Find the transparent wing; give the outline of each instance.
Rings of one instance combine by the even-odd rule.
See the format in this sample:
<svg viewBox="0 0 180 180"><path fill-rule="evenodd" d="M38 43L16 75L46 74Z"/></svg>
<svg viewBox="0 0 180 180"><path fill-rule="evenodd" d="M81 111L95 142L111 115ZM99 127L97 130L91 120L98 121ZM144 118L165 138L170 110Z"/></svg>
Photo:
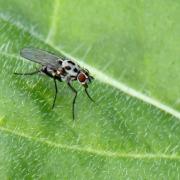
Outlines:
<svg viewBox="0 0 180 180"><path fill-rule="evenodd" d="M61 63L58 62L63 60L62 59L52 54L45 51L39 49L29 48L25 48L21 50L20 55L25 58L32 61L40 64L43 65L52 67L56 69L60 67L61 67Z"/></svg>

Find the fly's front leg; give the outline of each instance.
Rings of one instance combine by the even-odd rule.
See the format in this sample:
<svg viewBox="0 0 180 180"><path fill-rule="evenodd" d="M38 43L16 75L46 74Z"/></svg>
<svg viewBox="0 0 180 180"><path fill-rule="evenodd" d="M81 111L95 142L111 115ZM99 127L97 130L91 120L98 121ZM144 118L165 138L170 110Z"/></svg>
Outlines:
<svg viewBox="0 0 180 180"><path fill-rule="evenodd" d="M89 94L87 90L87 88L85 88L85 92L89 99L93 102L95 102Z"/></svg>
<svg viewBox="0 0 180 180"><path fill-rule="evenodd" d="M77 96L77 91L70 83L69 81L68 83L67 83L71 90L73 91L75 95L73 100L72 109L73 121L75 116L74 114L75 104Z"/></svg>

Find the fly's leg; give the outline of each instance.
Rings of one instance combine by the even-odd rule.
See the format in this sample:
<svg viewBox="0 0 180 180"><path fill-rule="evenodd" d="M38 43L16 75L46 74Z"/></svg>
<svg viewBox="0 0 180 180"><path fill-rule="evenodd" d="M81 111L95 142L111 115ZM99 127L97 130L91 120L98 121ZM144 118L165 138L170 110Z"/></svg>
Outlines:
<svg viewBox="0 0 180 180"><path fill-rule="evenodd" d="M57 86L56 79L54 79L55 91L54 100L53 101L52 110L54 108L57 96L58 90Z"/></svg>
<svg viewBox="0 0 180 180"><path fill-rule="evenodd" d="M15 75L33 75L38 73L42 71L43 70L36 70L36 71L28 73L18 73L14 72Z"/></svg>
<svg viewBox="0 0 180 180"><path fill-rule="evenodd" d="M85 92L89 99L93 102L95 102L91 97L88 92L87 89L88 88L85 88Z"/></svg>
<svg viewBox="0 0 180 180"><path fill-rule="evenodd" d="M70 88L74 93L75 94L74 97L72 107L72 109L73 121L75 116L74 113L75 105L77 94L77 90L73 87L72 86L69 82L67 83Z"/></svg>

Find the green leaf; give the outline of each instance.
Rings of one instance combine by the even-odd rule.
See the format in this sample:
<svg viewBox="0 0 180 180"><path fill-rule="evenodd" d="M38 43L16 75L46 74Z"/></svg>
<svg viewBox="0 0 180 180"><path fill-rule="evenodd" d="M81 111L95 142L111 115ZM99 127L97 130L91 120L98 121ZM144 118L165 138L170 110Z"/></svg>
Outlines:
<svg viewBox="0 0 180 180"><path fill-rule="evenodd" d="M179 84L179 65L180 48L179 25L178 21L180 16L179 9L180 5L179 1L161 0L145 2L140 0L134 1L127 0L119 1L104 1L100 0L84 1L36 0L8 0L4 1L0 0L0 63L1 67L0 78L0 179L111 179L179 179L180 155L180 123ZM59 55L68 55L85 67L89 69L96 79L89 88L90 95L96 100L95 104L89 101L78 83L72 84L79 90L75 111L76 121L72 122L72 93L64 82L58 84L59 91L55 110L51 109L54 92L54 85L52 80L45 76L15 76L12 72L31 72L38 66L19 57L19 52L22 48L27 46L39 48L50 51Z"/></svg>

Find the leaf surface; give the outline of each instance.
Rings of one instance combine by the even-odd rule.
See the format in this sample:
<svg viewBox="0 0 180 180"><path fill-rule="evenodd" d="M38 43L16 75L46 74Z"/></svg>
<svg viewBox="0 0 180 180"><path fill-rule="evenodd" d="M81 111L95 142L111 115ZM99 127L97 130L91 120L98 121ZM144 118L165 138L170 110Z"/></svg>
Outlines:
<svg viewBox="0 0 180 180"><path fill-rule="evenodd" d="M180 156L179 152L180 122L174 111L170 114L166 112L167 107L173 110L173 108L179 109L178 97L179 89L178 83L180 78L178 65L179 47L178 34L179 24L177 24L179 1L169 1L165 2L160 0L151 2L137 1L90 1L70 1L30 0L26 1L20 0L0 0L0 63L1 67L0 76L0 139L0 179L7 179L129 179L179 179ZM58 84L59 90L58 97L55 109L51 109L54 92L54 85L52 80L42 75L26 77L12 75L15 72L29 72L40 66L20 58L19 53L22 47L36 47L50 51L59 55L64 55L64 52L75 59L79 59L80 63L90 68L96 79L88 90L97 103L92 103L85 95L83 90L77 83L73 83L79 92L75 111L76 121L72 123L72 115L71 108L73 95L64 82ZM135 89L141 94L148 94L149 99L156 99L168 105L161 109L153 105L143 98L136 98L128 89L123 92L117 86L122 82ZM103 75L106 82L111 81L103 84Z"/></svg>

